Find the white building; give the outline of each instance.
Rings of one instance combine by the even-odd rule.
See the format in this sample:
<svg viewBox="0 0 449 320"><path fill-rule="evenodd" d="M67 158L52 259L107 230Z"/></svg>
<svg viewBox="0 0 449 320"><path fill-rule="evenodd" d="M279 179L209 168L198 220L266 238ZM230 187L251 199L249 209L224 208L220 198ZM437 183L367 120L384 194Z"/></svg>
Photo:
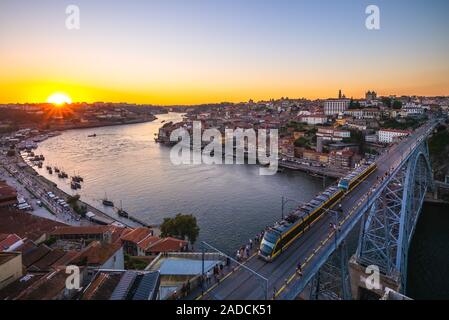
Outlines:
<svg viewBox="0 0 449 320"><path fill-rule="evenodd" d="M378 109L374 108L366 108L364 109L359 109L345 110L344 114L352 117L358 119L376 119L380 118L381 113Z"/></svg>
<svg viewBox="0 0 449 320"><path fill-rule="evenodd" d="M347 122L346 124L347 128L352 129L358 130L359 131L363 131L367 130L367 125L365 124L360 124L351 122Z"/></svg>
<svg viewBox="0 0 449 320"><path fill-rule="evenodd" d="M324 124L328 122L328 118L326 116L322 115L305 115L300 117L300 121L308 124L309 125L313 125Z"/></svg>
<svg viewBox="0 0 449 320"><path fill-rule="evenodd" d="M347 110L350 104L350 99L329 99L331 100L326 100L324 103L324 114L327 115L337 115Z"/></svg>
<svg viewBox="0 0 449 320"><path fill-rule="evenodd" d="M396 138L401 137L407 136L411 133L409 131L393 129L382 129L378 131L378 138L379 142L386 143L392 143Z"/></svg>
<svg viewBox="0 0 449 320"><path fill-rule="evenodd" d="M401 116L407 116L420 115L424 114L425 110L428 109L428 108L418 104L412 103L408 103L402 108L401 112Z"/></svg>
<svg viewBox="0 0 449 320"><path fill-rule="evenodd" d="M378 135L374 134L370 135L366 135L365 137L365 140L366 142L375 143L378 141Z"/></svg>
<svg viewBox="0 0 449 320"><path fill-rule="evenodd" d="M346 130L340 130L332 128L319 128L317 133L316 135L324 140L331 141L341 141L346 138L350 138L351 136L351 132Z"/></svg>

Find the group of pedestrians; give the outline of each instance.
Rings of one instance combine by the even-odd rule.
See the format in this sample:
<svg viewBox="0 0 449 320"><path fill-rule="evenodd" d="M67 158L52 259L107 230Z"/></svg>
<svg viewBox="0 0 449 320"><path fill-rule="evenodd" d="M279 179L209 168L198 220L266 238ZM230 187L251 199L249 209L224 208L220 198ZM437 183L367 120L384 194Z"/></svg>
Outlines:
<svg viewBox="0 0 449 320"><path fill-rule="evenodd" d="M217 265L216 265L210 270L206 273L206 284L209 285L212 283L212 279L217 282L220 282L220 280L224 275L224 265L225 264L221 263Z"/></svg>
<svg viewBox="0 0 449 320"><path fill-rule="evenodd" d="M253 249L257 249L259 244L263 237L263 232L257 234L254 238L255 239L249 239L248 243L237 250L236 255L236 260L239 262L243 261L251 257L251 253L253 252Z"/></svg>
<svg viewBox="0 0 449 320"><path fill-rule="evenodd" d="M181 289L181 293L182 297L188 296L190 294L191 288L190 280L186 280L188 281L182 285ZM175 292L176 294L176 291Z"/></svg>
<svg viewBox="0 0 449 320"><path fill-rule="evenodd" d="M248 245L244 246L241 247L241 248L237 250L236 256L236 260L239 262L243 261L250 257L250 246Z"/></svg>

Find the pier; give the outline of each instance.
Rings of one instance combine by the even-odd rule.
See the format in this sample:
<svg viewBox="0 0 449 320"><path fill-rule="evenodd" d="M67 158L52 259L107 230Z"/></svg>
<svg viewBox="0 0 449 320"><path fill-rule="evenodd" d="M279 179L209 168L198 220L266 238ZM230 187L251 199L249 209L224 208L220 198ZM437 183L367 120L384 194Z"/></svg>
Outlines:
<svg viewBox="0 0 449 320"><path fill-rule="evenodd" d="M279 160L279 167L288 169L292 170L301 171L312 175L316 175L321 177L325 177L336 178L336 179L341 178L348 174L351 171L347 170L339 170L335 168L323 167L308 166L290 161L285 161Z"/></svg>

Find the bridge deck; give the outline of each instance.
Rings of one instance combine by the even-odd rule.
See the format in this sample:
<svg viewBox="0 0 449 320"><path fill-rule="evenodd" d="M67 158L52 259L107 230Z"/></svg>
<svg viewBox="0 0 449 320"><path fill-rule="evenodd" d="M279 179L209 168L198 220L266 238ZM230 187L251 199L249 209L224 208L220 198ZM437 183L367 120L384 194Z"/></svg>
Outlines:
<svg viewBox="0 0 449 320"><path fill-rule="evenodd" d="M288 295L292 284L301 281L307 282L316 270L317 264L321 259L326 249L335 249L335 236L329 225L335 221L335 215L329 212L321 217L305 234L301 236L284 252L271 263L264 262L255 255L248 260L245 265L268 279L268 295L269 299L273 298L275 292L276 299L292 298ZM360 219L360 212L368 199L368 193L379 184L378 179L393 168L400 166L403 160L428 133L431 126L430 124L417 129L413 135L394 146L377 160L378 169L357 187L347 194L341 202L344 214L341 231L350 224L352 228L355 219ZM261 279L240 268L227 276L220 284L206 291L202 299L232 300L260 300L265 299L266 290ZM303 274L301 277L295 272L299 260L302 264Z"/></svg>

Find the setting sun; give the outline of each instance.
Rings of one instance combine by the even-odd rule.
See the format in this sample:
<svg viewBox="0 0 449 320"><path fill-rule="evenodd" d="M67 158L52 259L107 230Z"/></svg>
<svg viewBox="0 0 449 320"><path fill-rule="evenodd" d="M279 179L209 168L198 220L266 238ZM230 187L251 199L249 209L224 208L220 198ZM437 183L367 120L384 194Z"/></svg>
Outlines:
<svg viewBox="0 0 449 320"><path fill-rule="evenodd" d="M73 102L72 101L68 95L61 93L54 93L48 98L48 102L58 106L65 104L69 104Z"/></svg>

